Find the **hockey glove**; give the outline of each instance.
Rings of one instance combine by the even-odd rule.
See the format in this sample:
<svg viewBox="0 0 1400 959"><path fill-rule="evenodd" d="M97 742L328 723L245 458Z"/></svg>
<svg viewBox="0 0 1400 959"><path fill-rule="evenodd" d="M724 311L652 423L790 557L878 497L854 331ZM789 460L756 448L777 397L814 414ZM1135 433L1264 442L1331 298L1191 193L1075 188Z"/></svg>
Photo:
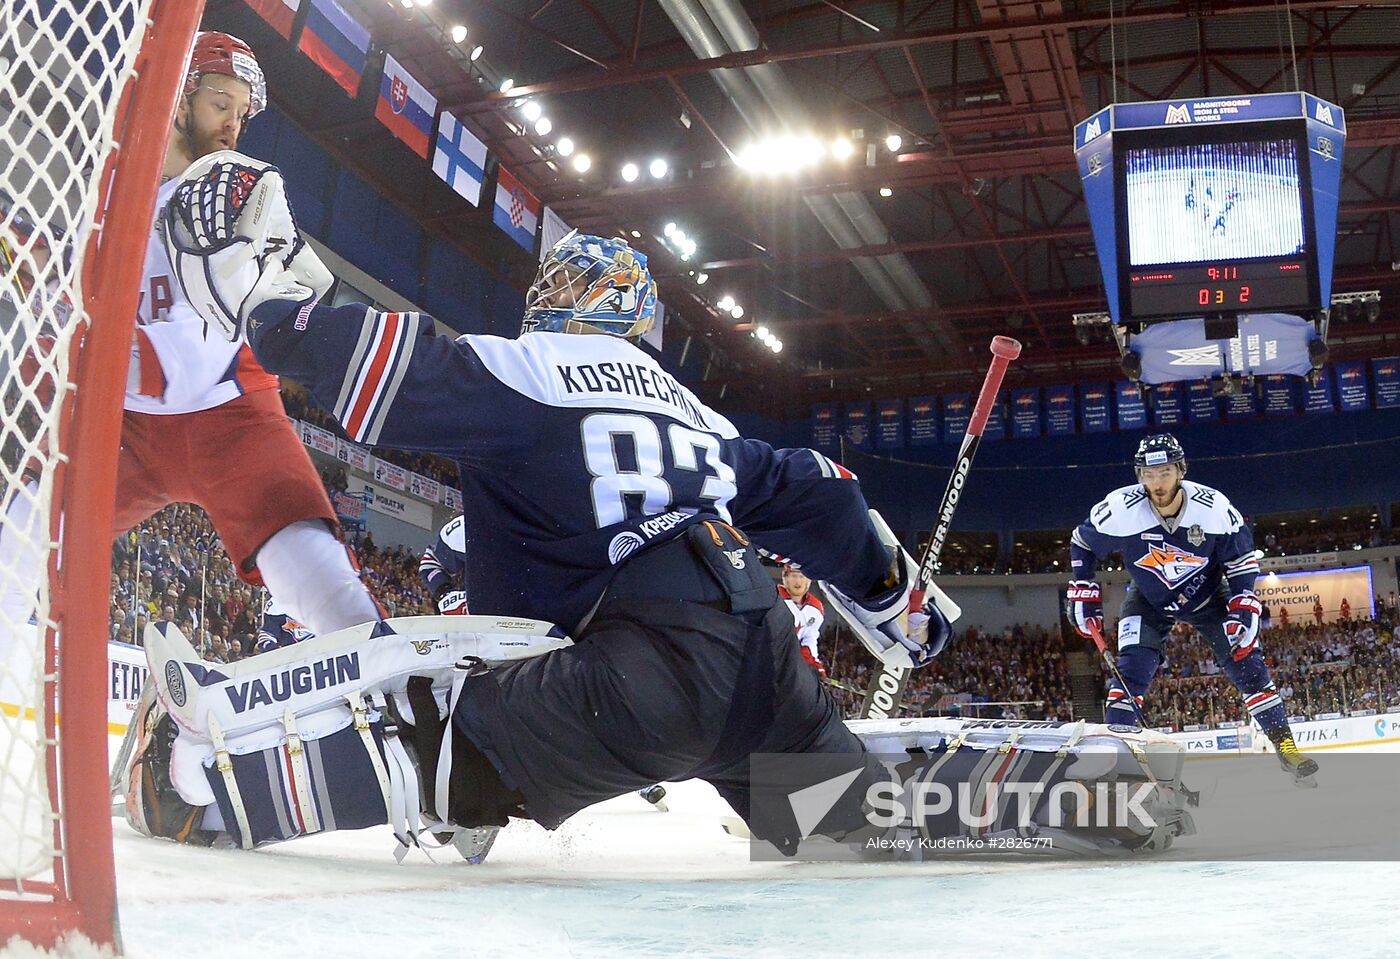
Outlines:
<svg viewBox="0 0 1400 959"><path fill-rule="evenodd" d="M1262 605L1253 591L1246 590L1231 597L1227 607L1227 615L1223 623L1225 634L1231 645L1232 657L1235 661L1241 661L1257 648L1259 620L1262 612Z"/></svg>
<svg viewBox="0 0 1400 959"><path fill-rule="evenodd" d="M1088 580L1073 580L1068 584L1066 596L1066 614L1076 632L1084 639L1093 639L1095 631L1102 636L1104 624L1101 587L1097 582Z"/></svg>
<svg viewBox="0 0 1400 959"><path fill-rule="evenodd" d="M159 217L158 226L178 283L194 309L232 342L244 338L244 325L254 306L277 297L295 303L321 297L334 279L298 232L286 198L283 177L275 167L231 151L220 151L196 161L181 176L181 181Z"/></svg>
<svg viewBox="0 0 1400 959"><path fill-rule="evenodd" d="M450 590L441 594L437 601L438 613L445 615L469 615L466 591Z"/></svg>
<svg viewBox="0 0 1400 959"><path fill-rule="evenodd" d="M876 511L870 510L870 516L877 533L892 553L892 565L883 590L868 598L853 600L831 584L826 584L826 590L837 612L867 648L885 664L916 668L926 665L947 646L952 636L951 624L961 613L960 608L935 585L931 584L925 599L909 617L907 630L900 620L910 609L912 585L917 575L917 566Z"/></svg>

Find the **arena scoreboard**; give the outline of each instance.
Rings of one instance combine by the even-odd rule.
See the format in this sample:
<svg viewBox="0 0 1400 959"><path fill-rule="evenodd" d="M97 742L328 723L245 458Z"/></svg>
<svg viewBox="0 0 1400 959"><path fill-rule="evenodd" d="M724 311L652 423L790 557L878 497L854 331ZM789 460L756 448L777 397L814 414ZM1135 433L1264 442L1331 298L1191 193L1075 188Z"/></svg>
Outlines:
<svg viewBox="0 0 1400 959"><path fill-rule="evenodd" d="M1075 127L1076 154L1112 321L1136 333L1152 323L1186 319L1219 319L1254 314L1282 314L1311 318L1329 302L1346 119L1340 107L1303 92L1110 105Z"/></svg>

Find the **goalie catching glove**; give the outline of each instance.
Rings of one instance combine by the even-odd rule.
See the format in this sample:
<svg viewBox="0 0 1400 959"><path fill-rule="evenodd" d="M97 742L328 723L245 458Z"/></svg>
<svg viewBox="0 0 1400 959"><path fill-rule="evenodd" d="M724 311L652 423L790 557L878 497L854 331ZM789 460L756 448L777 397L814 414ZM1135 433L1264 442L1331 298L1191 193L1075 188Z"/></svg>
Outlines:
<svg viewBox="0 0 1400 959"><path fill-rule="evenodd" d="M870 510L870 518L880 538L891 551L893 562L884 590L861 600L851 599L830 583L824 585L836 611L862 642L878 659L889 665L918 668L927 665L946 648L952 637L952 624L961 614L960 607L931 582L922 601L911 603L919 566L903 548L878 512ZM907 611L908 628L900 622Z"/></svg>
<svg viewBox="0 0 1400 959"><path fill-rule="evenodd" d="M297 302L320 298L329 290L334 278L300 234L285 195L285 184L279 171L273 166L232 151L218 151L195 162L181 174L179 184L158 218L158 226L177 281L187 299L202 318L215 325L230 342L241 340L252 308L269 299L279 298Z"/></svg>

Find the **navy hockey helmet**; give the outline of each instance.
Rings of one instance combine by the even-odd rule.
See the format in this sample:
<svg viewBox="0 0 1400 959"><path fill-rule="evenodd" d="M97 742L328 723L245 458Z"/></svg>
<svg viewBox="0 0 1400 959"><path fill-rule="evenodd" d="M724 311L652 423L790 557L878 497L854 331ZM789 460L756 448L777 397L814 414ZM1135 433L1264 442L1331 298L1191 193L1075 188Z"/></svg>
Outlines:
<svg viewBox="0 0 1400 959"><path fill-rule="evenodd" d="M1134 457L1134 467L1137 472L1145 468L1164 465L1180 464L1184 476L1186 467L1184 450L1178 440L1172 434L1157 434L1148 436L1141 440Z"/></svg>
<svg viewBox="0 0 1400 959"><path fill-rule="evenodd" d="M647 257L619 239L608 239L571 231L546 254L535 280L527 293L522 333L537 331L612 335L634 340L649 332L655 320L656 290L647 267Z"/></svg>

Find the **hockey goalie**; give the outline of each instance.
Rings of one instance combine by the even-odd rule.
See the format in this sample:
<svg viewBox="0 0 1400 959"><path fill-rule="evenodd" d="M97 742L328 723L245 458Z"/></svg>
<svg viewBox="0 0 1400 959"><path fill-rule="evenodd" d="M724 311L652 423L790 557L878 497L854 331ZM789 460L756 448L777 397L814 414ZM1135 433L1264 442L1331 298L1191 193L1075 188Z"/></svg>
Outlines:
<svg viewBox="0 0 1400 959"><path fill-rule="evenodd" d="M913 562L869 511L855 476L819 453L748 440L635 345L654 319L656 293L644 255L618 240L572 233L549 251L529 292L519 338L438 335L430 316L319 304L323 271L282 252L302 248L275 169L225 150L189 169L160 216L171 261L189 301L231 340L245 339L265 369L300 381L358 442L446 455L460 468L467 534L465 583L476 616L371 622L230 666L202 663L175 630L148 632L146 648L158 696L138 717L143 736L129 773L131 821L151 836L252 847L315 832L390 823L404 846L481 832L523 817L552 830L587 806L660 782L699 779L711 784L757 838L792 856L813 836L855 844L907 830L975 829L915 809L887 824L871 819L872 797L901 773L870 748L872 735L921 766L939 784L976 785L968 802L981 803L995 779L1022 772L1045 788L1027 816L993 824L995 831L1064 828L1082 850L1158 850L1190 826L1180 809L1180 754L1133 730L1075 725L1023 736L930 725L853 732L792 641L792 619L759 561L758 548L800 561L878 658L918 668L949 643L958 608L935 587L909 618ZM1086 784L1130 779L1148 784L1136 799L1156 825L1050 825L1051 790L1064 779ZM813 823L787 799L842 776L850 787ZM752 757L814 758L760 784L749 772Z"/></svg>

